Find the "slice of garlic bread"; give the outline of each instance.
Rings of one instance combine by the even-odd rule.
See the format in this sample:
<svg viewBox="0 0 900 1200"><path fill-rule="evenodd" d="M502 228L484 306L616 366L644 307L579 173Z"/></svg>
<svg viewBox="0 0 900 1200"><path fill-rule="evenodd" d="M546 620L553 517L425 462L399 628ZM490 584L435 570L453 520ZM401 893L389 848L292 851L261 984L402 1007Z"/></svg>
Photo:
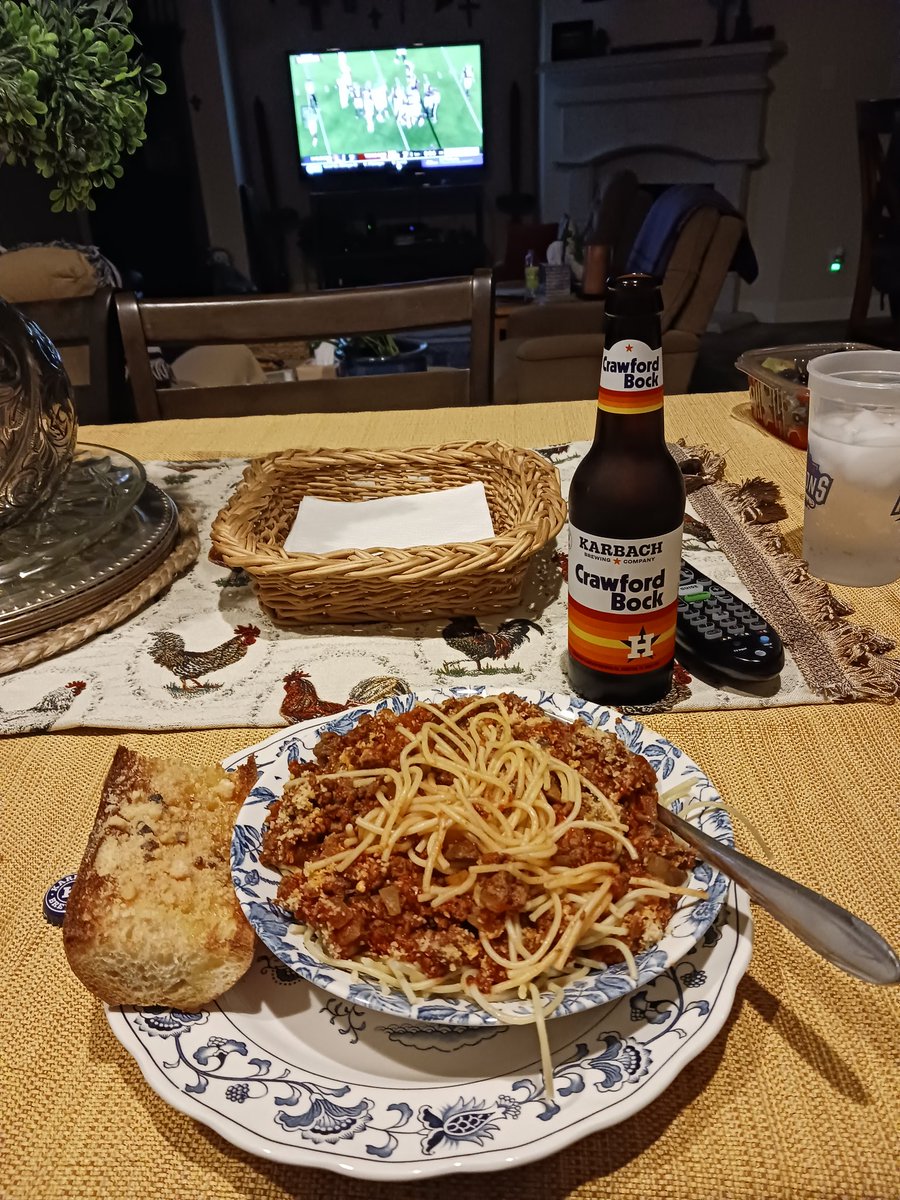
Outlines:
<svg viewBox="0 0 900 1200"><path fill-rule="evenodd" d="M120 746L104 783L98 812L67 906L63 930L64 946L71 968L87 988L109 1004L160 1005L193 1011L225 992L246 972L252 961L254 934L241 912L232 884L229 860L234 821L257 776L253 758L230 774L217 766L199 770L174 761L143 757Z"/></svg>

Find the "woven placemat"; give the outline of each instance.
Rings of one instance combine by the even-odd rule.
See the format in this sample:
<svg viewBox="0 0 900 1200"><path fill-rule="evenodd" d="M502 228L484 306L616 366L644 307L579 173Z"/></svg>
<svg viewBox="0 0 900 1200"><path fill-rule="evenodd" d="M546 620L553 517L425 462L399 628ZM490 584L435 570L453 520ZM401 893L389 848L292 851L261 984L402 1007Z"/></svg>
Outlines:
<svg viewBox="0 0 900 1200"><path fill-rule="evenodd" d="M67 966L59 931L40 916L43 892L55 878L78 867L105 775L119 742L141 753L171 756L200 767L217 761L263 736L256 728L160 733L66 733L0 741L0 782L0 1003L0 1197L14 1200L459 1200L722 1200L898 1200L900 1169L895 1153L900 1077L896 1050L900 989L870 987L830 967L759 909L755 910L754 957L724 1029L646 1110L541 1162L501 1174L459 1176L446 1161L447 1178L405 1184L379 1183L255 1159L155 1096L130 1054L114 1038L98 1001L86 992ZM899 938L894 853L900 834L890 752L897 739L898 707L853 704L742 712L702 712L656 716L653 725L692 755L733 803L766 833L772 865L857 912L895 943ZM828 819L841 777L853 799L854 820ZM849 770L847 748L865 740L878 751Z"/></svg>
<svg viewBox="0 0 900 1200"><path fill-rule="evenodd" d="M177 539L168 557L143 580L126 592L88 615L56 628L4 647L0 647L0 676L28 667L78 647L97 635L122 623L163 592L198 556L200 545L196 521L182 510L179 514Z"/></svg>

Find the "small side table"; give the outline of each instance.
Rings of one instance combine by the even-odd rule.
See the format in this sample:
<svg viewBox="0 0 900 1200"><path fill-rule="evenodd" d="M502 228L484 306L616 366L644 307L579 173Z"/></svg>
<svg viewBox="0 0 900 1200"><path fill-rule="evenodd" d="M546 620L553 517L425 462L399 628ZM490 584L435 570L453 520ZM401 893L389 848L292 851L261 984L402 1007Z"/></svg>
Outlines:
<svg viewBox="0 0 900 1200"><path fill-rule="evenodd" d="M510 315L517 310L533 302L523 296L521 298L509 297L495 298L493 324L495 344L506 338L508 322Z"/></svg>

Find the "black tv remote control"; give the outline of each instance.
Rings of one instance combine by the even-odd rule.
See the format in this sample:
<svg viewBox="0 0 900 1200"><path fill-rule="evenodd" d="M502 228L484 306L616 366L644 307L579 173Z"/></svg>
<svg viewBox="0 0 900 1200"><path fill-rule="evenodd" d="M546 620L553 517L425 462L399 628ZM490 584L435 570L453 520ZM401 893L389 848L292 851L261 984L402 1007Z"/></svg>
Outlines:
<svg viewBox="0 0 900 1200"><path fill-rule="evenodd" d="M676 646L728 677L749 682L760 682L776 677L784 666L784 649L779 635L751 606L682 560L679 583L676 634Z"/></svg>

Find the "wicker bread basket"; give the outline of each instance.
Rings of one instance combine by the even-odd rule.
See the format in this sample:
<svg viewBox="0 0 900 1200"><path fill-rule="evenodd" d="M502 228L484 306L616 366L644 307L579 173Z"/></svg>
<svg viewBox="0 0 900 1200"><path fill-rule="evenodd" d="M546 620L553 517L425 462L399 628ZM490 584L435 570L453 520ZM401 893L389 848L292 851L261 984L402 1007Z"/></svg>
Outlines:
<svg viewBox="0 0 900 1200"><path fill-rule="evenodd" d="M213 523L211 558L231 568L243 568L255 582L260 602L280 621L296 624L402 621L496 611L517 603L531 558L562 528L566 513L555 468L537 453L496 442L466 442L410 450L300 449L276 453L254 460L245 470L242 482ZM330 500L355 501L452 488L479 480L484 484L496 536L482 541L400 549L380 547L342 550L323 554L287 553L282 547L305 494Z"/></svg>

